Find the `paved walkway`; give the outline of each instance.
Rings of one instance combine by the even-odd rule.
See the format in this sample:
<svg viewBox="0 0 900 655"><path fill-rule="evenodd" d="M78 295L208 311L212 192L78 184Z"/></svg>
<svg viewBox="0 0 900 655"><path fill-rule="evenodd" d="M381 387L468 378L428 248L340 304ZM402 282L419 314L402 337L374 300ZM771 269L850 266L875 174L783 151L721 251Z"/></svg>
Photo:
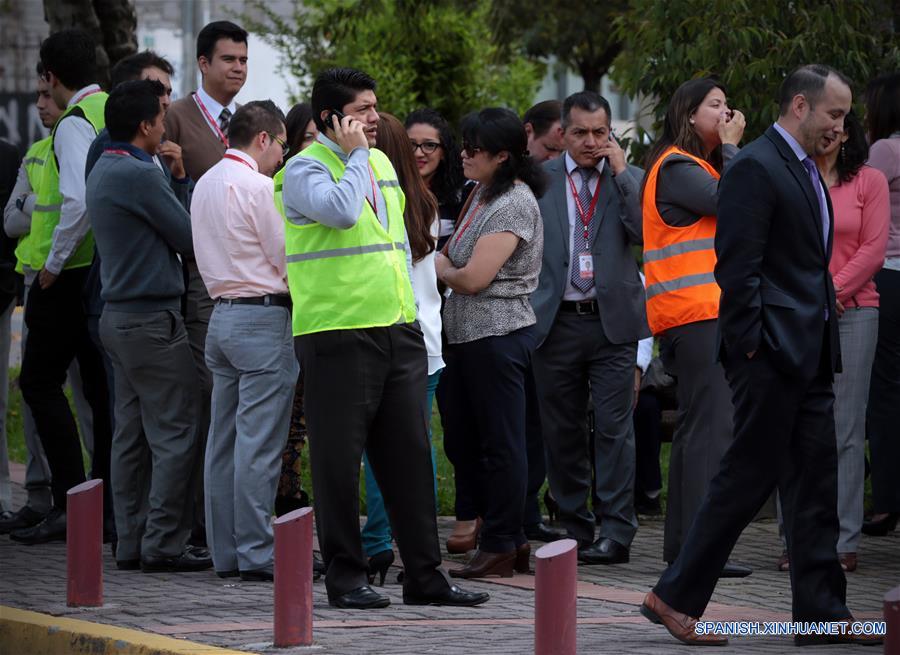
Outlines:
<svg viewBox="0 0 900 655"><path fill-rule="evenodd" d="M401 588L392 569L384 590L393 600L389 609L351 612L328 607L322 583L314 584L314 649L273 649L272 644L272 584L219 580L212 571L189 574L148 574L118 571L107 547L104 552L105 606L99 609L66 608L65 545L58 544L24 547L0 536L0 603L24 609L141 630L252 652L360 654L367 653L458 653L501 654L533 652L533 575L520 575L504 580L466 582L466 587L491 592L491 602L476 609L402 606ZM662 520L643 520L633 546L629 565L578 567L578 653L643 654L686 653L687 649L671 639L662 627L649 624L636 608L661 571ZM780 551L776 525L771 519L751 524L737 545L733 558L755 567L753 575L743 580L721 580L707 616L731 620L790 620L789 574L774 571L774 562ZM881 619L883 594L900 582L900 531L884 538L862 538L859 571L847 575L849 607L858 618ZM791 637L755 638L733 638L727 653L781 653L793 650ZM857 646L831 646L821 650L833 655L861 652ZM452 519L440 519L442 542L452 526ZM13 465L13 478L21 480L22 465ZM19 484L14 486L17 504L24 496ZM458 566L459 560L448 557L448 566Z"/></svg>

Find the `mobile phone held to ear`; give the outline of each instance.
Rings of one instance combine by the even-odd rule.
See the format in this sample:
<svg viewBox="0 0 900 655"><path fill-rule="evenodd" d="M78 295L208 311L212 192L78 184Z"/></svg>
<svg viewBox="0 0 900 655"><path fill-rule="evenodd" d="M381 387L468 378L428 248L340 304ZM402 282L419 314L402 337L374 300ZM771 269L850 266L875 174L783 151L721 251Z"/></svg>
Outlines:
<svg viewBox="0 0 900 655"><path fill-rule="evenodd" d="M336 117L339 123L345 118L345 114L338 110L332 109L326 118L325 122L327 126L333 129L333 119Z"/></svg>

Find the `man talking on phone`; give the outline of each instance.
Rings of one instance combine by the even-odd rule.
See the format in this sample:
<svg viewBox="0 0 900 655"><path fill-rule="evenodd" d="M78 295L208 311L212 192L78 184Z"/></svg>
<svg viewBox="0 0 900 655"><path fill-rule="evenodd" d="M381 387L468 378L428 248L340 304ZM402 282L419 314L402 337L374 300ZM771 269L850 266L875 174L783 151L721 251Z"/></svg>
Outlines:
<svg viewBox="0 0 900 655"><path fill-rule="evenodd" d="M640 372L636 365L637 341L650 335L646 320L645 294L631 246L642 243L642 219L639 188L643 170L626 164L624 153L611 134L609 102L595 92L585 91L570 95L563 103L561 120L565 154L543 165L549 179L548 190L539 202L544 225L544 251L539 285L530 299L537 318L538 349L532 357L546 451L549 488L558 505L562 524L579 545L578 559L585 564L615 564L628 562L630 545L637 528L633 499L635 446L632 410ZM591 453L587 431L588 394L595 419L595 447ZM592 485L592 455L599 502L588 508ZM595 515L603 517L598 537L595 541Z"/></svg>
<svg viewBox="0 0 900 655"><path fill-rule="evenodd" d="M451 584L441 565L426 411L421 400L425 395L427 357L410 280L410 253L403 217L405 198L388 158L374 147L379 119L374 79L359 70L342 68L323 71L314 82L311 101L319 139L286 164L283 186L288 283L293 303L292 322L295 349L304 379L304 405L309 436L317 533L327 571L325 584L331 606L360 610L387 606L391 600L368 586L368 564L363 554L358 518L359 469L364 448L382 493L405 569L403 603L472 606L488 601L488 593L467 592Z"/></svg>

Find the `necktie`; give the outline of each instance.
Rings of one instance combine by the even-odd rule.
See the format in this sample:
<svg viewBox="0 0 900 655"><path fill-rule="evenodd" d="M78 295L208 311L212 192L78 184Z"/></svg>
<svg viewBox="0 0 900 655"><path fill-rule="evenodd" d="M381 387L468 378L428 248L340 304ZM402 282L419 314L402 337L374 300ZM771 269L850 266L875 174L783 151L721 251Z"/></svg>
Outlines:
<svg viewBox="0 0 900 655"><path fill-rule="evenodd" d="M815 162L811 157L807 157L802 162L807 172L818 200L820 212L820 217L823 233L823 243L827 247L827 242L829 227L829 217L827 205L827 201L824 194L824 190L821 184L819 174Z"/></svg>
<svg viewBox="0 0 900 655"><path fill-rule="evenodd" d="M579 257L583 253L590 251L590 245L595 233L596 223L592 215L588 227L588 238L584 239L584 231L580 213L576 210L576 216L577 220L574 227L572 261L570 268L570 279L573 286L584 294L594 286L593 276L585 278L581 277ZM590 187L590 182L597 169L579 167L578 171L582 180L578 198L581 208L587 213L590 209L592 198Z"/></svg>
<svg viewBox="0 0 900 655"><path fill-rule="evenodd" d="M232 114L228 108L223 108L219 116L219 126L223 134L227 134L228 127Z"/></svg>

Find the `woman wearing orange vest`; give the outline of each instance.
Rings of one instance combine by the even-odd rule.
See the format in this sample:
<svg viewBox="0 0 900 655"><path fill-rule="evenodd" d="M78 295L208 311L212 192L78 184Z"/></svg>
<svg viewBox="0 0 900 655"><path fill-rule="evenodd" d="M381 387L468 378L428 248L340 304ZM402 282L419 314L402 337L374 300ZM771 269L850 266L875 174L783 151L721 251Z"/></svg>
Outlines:
<svg viewBox="0 0 900 655"><path fill-rule="evenodd" d="M660 341L660 353L667 372L677 379L679 414L671 451L663 558L670 563L677 558L682 542L733 437L733 411L730 390L716 353L716 330L720 291L714 279L717 187L722 169L737 152L746 121L740 112L728 109L724 87L711 77L684 82L673 95L666 114L663 133L648 154L643 192L644 270L646 277L647 314L651 330ZM742 577L752 572L748 567L729 562L721 576Z"/></svg>

